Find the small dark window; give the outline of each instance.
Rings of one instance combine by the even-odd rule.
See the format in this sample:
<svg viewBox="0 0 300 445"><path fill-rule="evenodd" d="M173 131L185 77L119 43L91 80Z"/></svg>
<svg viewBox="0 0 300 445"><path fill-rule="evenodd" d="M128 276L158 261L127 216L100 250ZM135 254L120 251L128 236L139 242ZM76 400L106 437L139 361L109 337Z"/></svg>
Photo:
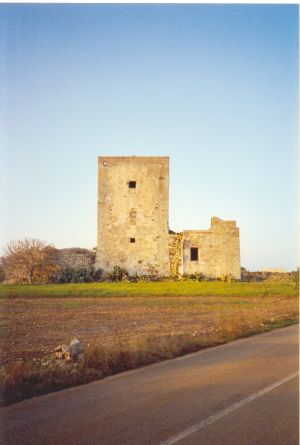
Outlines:
<svg viewBox="0 0 300 445"><path fill-rule="evenodd" d="M130 243L135 243L135 238L130 238Z"/></svg>
<svg viewBox="0 0 300 445"><path fill-rule="evenodd" d="M136 188L136 181L129 181L129 188Z"/></svg>
<svg viewBox="0 0 300 445"><path fill-rule="evenodd" d="M191 261L198 261L198 248L192 247L190 250L190 257Z"/></svg>

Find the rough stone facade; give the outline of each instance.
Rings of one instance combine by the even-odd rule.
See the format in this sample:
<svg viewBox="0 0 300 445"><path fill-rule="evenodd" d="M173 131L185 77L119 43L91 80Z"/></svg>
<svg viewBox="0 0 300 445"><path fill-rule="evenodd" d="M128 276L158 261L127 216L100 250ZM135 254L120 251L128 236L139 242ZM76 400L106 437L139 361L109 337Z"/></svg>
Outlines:
<svg viewBox="0 0 300 445"><path fill-rule="evenodd" d="M169 236L169 247L170 269L170 275L173 276L177 276L182 274L182 247L183 233L170 233Z"/></svg>
<svg viewBox="0 0 300 445"><path fill-rule="evenodd" d="M169 157L136 157L98 157L99 170L98 195L98 234L96 266L108 271L117 265L126 268L130 274L149 275L169 275L170 269L168 246L168 219L169 189Z"/></svg>
<svg viewBox="0 0 300 445"><path fill-rule="evenodd" d="M229 274L238 279L241 273L240 262L239 230L236 226L235 221L224 221L214 216L211 220L211 228L208 230L186 230L181 233L181 245L178 246L177 258L181 258L180 268L177 269L180 274L188 274L201 273L210 278L221 277ZM172 237L178 237L179 233ZM173 261L171 259L171 271ZM176 256L173 255L176 261Z"/></svg>
<svg viewBox="0 0 300 445"><path fill-rule="evenodd" d="M53 253L53 257L55 261L62 269L71 268L77 269L90 267L94 266L96 253L94 251L82 248L65 248L63 249L55 249Z"/></svg>
<svg viewBox="0 0 300 445"><path fill-rule="evenodd" d="M210 230L188 230L178 233L170 232L168 225L169 187L169 157L137 157L98 157L98 236L96 262L95 267L100 267L106 272L110 271L117 265L126 268L130 274L147 275L159 275L163 276L202 273L209 277L215 278L230 274L235 278L239 279L241 275L240 264L239 230L236 226L235 221L223 221L216 217L212 217Z"/></svg>

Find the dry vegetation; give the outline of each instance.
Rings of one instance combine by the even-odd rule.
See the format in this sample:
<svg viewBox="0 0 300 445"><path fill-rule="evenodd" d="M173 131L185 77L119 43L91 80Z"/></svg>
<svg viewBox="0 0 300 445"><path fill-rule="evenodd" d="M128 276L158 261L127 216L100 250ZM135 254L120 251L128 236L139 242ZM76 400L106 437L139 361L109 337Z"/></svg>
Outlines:
<svg viewBox="0 0 300 445"><path fill-rule="evenodd" d="M27 397L90 381L108 375L150 363L226 342L244 336L297 322L298 318L298 301L296 288L287 295L283 290L286 283L282 285L282 292L278 291L281 285L277 282L277 291L273 293L264 291L259 296L247 294L237 295L159 296L104 297L40 298L6 298L1 301L2 307L1 315L2 349L1 355L4 404L12 403ZM53 349L62 342L68 344L76 336L84 345L86 350L84 363L66 365L59 361L54 365L47 357L53 356ZM261 287L266 285L260 282Z"/></svg>
<svg viewBox="0 0 300 445"><path fill-rule="evenodd" d="M0 258L1 267L3 268L4 276L7 282L28 283L44 283L48 282L50 277L59 270L58 266L53 260L54 247L39 240L34 238L26 238L23 240L18 240L9 242L6 247L4 256Z"/></svg>

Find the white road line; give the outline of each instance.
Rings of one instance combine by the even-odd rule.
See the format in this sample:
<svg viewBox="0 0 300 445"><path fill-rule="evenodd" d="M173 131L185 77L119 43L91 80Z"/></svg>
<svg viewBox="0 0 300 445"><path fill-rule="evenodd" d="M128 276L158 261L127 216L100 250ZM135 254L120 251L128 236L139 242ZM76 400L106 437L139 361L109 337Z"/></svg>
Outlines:
<svg viewBox="0 0 300 445"><path fill-rule="evenodd" d="M171 445L200 430L213 423L217 420L229 414L245 405L271 391L281 385L296 377L300 372L296 372L274 383L238 402L226 408L196 424L160 443L160 445Z"/></svg>

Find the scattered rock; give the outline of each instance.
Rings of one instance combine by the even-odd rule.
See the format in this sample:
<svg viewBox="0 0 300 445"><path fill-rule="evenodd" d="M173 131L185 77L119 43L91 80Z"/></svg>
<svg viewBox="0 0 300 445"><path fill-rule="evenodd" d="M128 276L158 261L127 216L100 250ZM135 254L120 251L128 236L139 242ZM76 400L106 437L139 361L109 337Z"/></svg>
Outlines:
<svg viewBox="0 0 300 445"><path fill-rule="evenodd" d="M64 355L66 353L69 352L69 347L67 345L63 344L62 346L61 344L61 350Z"/></svg>
<svg viewBox="0 0 300 445"><path fill-rule="evenodd" d="M81 342L77 339L73 339L70 344L70 349L71 357L77 359L77 358L79 355L84 353L84 348Z"/></svg>
<svg viewBox="0 0 300 445"><path fill-rule="evenodd" d="M66 367L66 361L64 360L59 360L61 361L57 362L57 366L60 368L62 368L62 369Z"/></svg>
<svg viewBox="0 0 300 445"><path fill-rule="evenodd" d="M78 354L76 358L77 358L78 361L83 361L84 359L84 353L83 352L79 354Z"/></svg>
<svg viewBox="0 0 300 445"><path fill-rule="evenodd" d="M72 357L70 351L67 351L64 355L64 359L69 362L72 361Z"/></svg>
<svg viewBox="0 0 300 445"><path fill-rule="evenodd" d="M63 359L67 362L76 361L83 361L84 359L84 348L82 344L79 340L75 338L71 341L70 346L63 344L55 348L55 354L54 354L56 359Z"/></svg>
<svg viewBox="0 0 300 445"><path fill-rule="evenodd" d="M67 359L67 358L70 353L69 347L67 345L63 344L55 348L55 357L58 359Z"/></svg>

